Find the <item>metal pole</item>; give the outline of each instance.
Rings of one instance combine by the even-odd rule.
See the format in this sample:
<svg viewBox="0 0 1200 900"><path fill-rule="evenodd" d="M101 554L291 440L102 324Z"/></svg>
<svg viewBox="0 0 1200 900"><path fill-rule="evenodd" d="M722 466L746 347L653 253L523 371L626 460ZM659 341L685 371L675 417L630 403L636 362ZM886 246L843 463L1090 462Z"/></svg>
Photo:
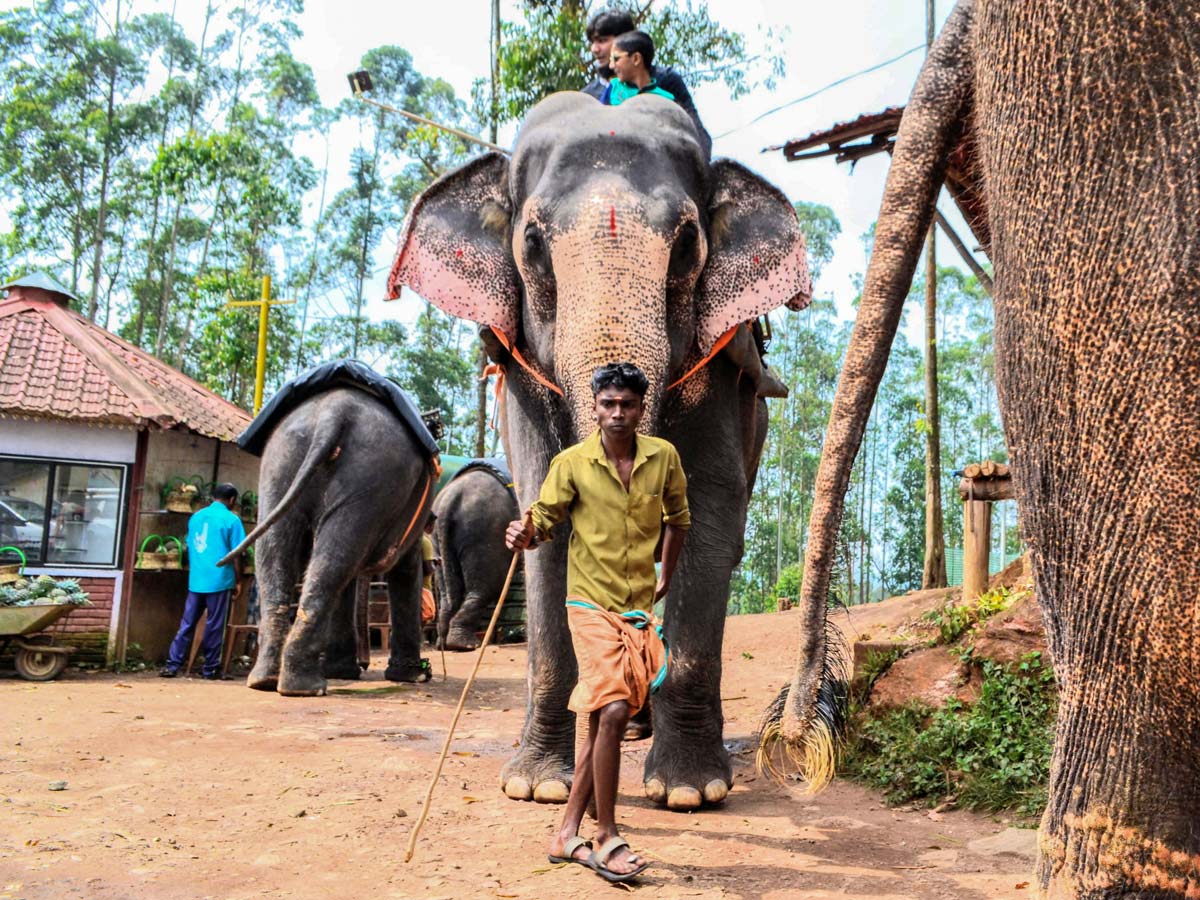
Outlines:
<svg viewBox="0 0 1200 900"><path fill-rule="evenodd" d="M264 390L268 320L271 280L270 275L263 276L258 336L255 389L253 411L255 415L261 410Z"/></svg>

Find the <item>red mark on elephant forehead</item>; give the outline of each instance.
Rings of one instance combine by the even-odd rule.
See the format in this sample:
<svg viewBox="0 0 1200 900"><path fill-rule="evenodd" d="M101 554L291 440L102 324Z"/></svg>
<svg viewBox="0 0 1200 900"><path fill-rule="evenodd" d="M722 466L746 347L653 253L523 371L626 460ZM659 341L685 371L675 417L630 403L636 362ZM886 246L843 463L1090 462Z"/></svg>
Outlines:
<svg viewBox="0 0 1200 900"><path fill-rule="evenodd" d="M615 130L613 130L609 132L610 137L611 136L615 136L616 134Z"/></svg>
<svg viewBox="0 0 1200 900"><path fill-rule="evenodd" d="M617 233L616 221L615 206L610 206L610 218L609 223L611 236L615 237Z"/></svg>
<svg viewBox="0 0 1200 900"><path fill-rule="evenodd" d="M755 255L753 258L753 263L756 265L760 264L761 260L759 256Z"/></svg>
<svg viewBox="0 0 1200 900"><path fill-rule="evenodd" d="M461 248L457 248L455 252L456 256L460 258L464 256L464 250Z"/></svg>

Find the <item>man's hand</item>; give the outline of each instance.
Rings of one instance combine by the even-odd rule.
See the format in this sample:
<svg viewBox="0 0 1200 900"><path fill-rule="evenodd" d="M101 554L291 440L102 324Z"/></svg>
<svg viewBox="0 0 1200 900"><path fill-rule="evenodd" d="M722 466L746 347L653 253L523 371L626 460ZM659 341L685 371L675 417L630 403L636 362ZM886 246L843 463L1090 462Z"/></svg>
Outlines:
<svg viewBox="0 0 1200 900"><path fill-rule="evenodd" d="M669 590L669 581L662 577L660 577L657 583L654 596L654 601L656 602L666 596Z"/></svg>
<svg viewBox="0 0 1200 900"><path fill-rule="evenodd" d="M537 545L534 539L534 530L532 524L527 519L510 521L506 531L505 538L506 547L512 551L531 549Z"/></svg>

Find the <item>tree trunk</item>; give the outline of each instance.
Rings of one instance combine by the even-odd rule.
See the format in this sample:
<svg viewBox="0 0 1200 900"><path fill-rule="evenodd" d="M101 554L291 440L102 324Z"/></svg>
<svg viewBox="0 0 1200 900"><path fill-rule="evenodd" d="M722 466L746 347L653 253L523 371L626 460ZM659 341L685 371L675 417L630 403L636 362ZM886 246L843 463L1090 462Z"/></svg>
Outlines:
<svg viewBox="0 0 1200 900"><path fill-rule="evenodd" d="M922 583L922 589L945 587L947 582L941 486L940 445L940 426L938 404L937 369L937 277L935 247L935 230L930 226L926 248L925 357L926 451L925 522L925 550Z"/></svg>

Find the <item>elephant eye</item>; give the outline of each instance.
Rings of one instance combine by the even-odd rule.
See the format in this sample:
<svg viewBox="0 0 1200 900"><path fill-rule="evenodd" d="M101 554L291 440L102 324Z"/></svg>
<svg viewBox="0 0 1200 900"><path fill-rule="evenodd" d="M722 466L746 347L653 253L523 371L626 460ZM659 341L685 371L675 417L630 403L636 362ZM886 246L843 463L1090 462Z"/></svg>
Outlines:
<svg viewBox="0 0 1200 900"><path fill-rule="evenodd" d="M550 263L548 249L543 236L538 228L531 223L525 228L523 255L524 261L527 266L542 274L550 274Z"/></svg>
<svg viewBox="0 0 1200 900"><path fill-rule="evenodd" d="M699 246L699 232L696 224L690 221L683 224L679 231L672 249L669 267L669 278L674 279L688 278L693 275L698 262Z"/></svg>

